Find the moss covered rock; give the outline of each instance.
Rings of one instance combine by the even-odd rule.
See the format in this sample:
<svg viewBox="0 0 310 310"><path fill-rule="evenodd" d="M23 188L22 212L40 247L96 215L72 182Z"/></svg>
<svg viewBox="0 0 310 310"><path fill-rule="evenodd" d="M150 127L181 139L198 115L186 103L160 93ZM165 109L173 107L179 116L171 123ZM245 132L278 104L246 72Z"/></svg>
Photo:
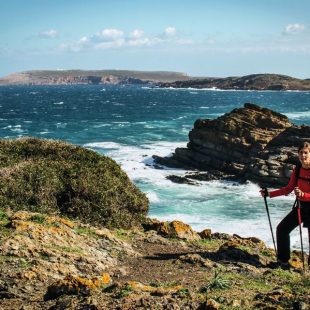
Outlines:
<svg viewBox="0 0 310 310"><path fill-rule="evenodd" d="M0 209L9 208L13 210L25 210L36 212L61 215L79 219L89 223L103 225L109 227L118 227L127 228L139 224L144 218L148 210L148 201L146 197L129 179L116 162L109 158L87 149L60 141L31 138L23 138L15 140L0 140Z"/></svg>

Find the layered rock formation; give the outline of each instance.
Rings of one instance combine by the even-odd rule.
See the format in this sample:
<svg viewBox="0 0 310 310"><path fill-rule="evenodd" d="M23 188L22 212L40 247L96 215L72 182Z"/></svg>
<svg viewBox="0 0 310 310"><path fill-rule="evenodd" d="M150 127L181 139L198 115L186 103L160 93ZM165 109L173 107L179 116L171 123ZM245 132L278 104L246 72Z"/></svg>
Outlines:
<svg viewBox="0 0 310 310"><path fill-rule="evenodd" d="M241 180L251 180L264 185L277 184L285 184L288 180L292 167L297 161L297 148L300 143L307 140L310 136L310 129L307 125L299 127L291 123L286 116L273 111L247 102L243 108L236 109L214 120L197 120L189 134L189 142L186 148L177 148L171 158L155 158L158 164L179 166L187 168L192 168L208 172L203 174L199 174L201 179L209 179L231 177ZM186 177L200 179L197 175L187 175Z"/></svg>
<svg viewBox="0 0 310 310"><path fill-rule="evenodd" d="M298 163L297 150L300 144L305 141L309 141L310 137L310 126L296 126L294 125L284 130L271 141L264 149L251 159L250 163L246 167L243 172L244 178L262 184L283 185L287 183L294 165Z"/></svg>

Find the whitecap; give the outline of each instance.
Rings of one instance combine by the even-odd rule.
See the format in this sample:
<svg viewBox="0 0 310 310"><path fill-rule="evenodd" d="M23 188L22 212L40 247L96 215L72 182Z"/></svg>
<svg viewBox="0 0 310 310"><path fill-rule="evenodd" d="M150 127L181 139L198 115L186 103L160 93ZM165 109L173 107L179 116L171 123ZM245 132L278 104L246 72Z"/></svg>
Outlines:
<svg viewBox="0 0 310 310"><path fill-rule="evenodd" d="M57 105L63 105L65 103L62 101L58 102L55 102L52 104Z"/></svg>
<svg viewBox="0 0 310 310"><path fill-rule="evenodd" d="M60 123L56 123L56 127L59 128L65 128L67 125L67 123L63 123L59 122Z"/></svg>
<svg viewBox="0 0 310 310"><path fill-rule="evenodd" d="M160 200L156 193L151 191L145 193L147 197L151 203L159 202Z"/></svg>
<svg viewBox="0 0 310 310"><path fill-rule="evenodd" d="M117 149L121 148L122 145L118 143L114 142L95 142L91 143L87 143L82 146L90 148L96 148L96 149L100 148L105 149Z"/></svg>
<svg viewBox="0 0 310 310"><path fill-rule="evenodd" d="M113 126L110 124L103 123L105 124L98 124L91 127L95 128L108 127Z"/></svg>
<svg viewBox="0 0 310 310"><path fill-rule="evenodd" d="M294 112L286 113L282 113L285 115L289 118L291 119L295 119L300 120L306 118L310 118L310 111L302 111L298 112Z"/></svg>

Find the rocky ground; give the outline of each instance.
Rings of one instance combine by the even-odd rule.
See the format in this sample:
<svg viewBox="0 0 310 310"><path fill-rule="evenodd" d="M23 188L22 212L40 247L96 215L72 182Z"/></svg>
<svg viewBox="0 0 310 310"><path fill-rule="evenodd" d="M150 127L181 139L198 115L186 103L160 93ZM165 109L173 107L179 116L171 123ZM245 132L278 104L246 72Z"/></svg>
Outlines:
<svg viewBox="0 0 310 310"><path fill-rule="evenodd" d="M0 212L0 309L55 309L74 309L78 310L95 309L309 309L310 276L308 272L303 274L299 251L292 253L291 268L287 270L273 267L269 264L275 260L274 251L257 238L244 238L218 233L213 233L208 229L198 233L182 222L161 222L150 219L139 228L127 230L119 229L109 230L105 228L92 226L59 217L27 212L11 212L8 210Z"/></svg>

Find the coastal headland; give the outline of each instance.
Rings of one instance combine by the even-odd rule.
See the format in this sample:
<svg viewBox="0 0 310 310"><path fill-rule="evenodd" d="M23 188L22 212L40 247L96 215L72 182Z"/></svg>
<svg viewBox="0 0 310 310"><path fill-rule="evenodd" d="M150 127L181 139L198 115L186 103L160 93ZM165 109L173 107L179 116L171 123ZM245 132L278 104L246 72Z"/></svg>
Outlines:
<svg viewBox="0 0 310 310"><path fill-rule="evenodd" d="M79 85L77 84L88 85L108 84L117 85L130 85L134 84L143 85L148 85L157 87L180 88L187 88L206 89L210 88L230 90L299 90L303 91L310 90L310 79L300 79L288 76L276 74L255 74L238 77L239 76L227 77L196 77L190 76L185 73L164 71L141 71L119 70L34 70L15 73L0 78L0 85Z"/></svg>
<svg viewBox="0 0 310 310"><path fill-rule="evenodd" d="M307 309L310 303L309 296L310 281L308 273L302 274L301 251L292 251L291 269L274 268L275 252L255 236L247 238L215 232L207 228L198 233L188 225L179 221L163 222L147 217L148 203L146 197L131 182L126 175L113 160L89 150L59 141L30 138L13 140L1 140L0 201L0 309L202 309ZM281 128L290 124L284 119Z"/></svg>

